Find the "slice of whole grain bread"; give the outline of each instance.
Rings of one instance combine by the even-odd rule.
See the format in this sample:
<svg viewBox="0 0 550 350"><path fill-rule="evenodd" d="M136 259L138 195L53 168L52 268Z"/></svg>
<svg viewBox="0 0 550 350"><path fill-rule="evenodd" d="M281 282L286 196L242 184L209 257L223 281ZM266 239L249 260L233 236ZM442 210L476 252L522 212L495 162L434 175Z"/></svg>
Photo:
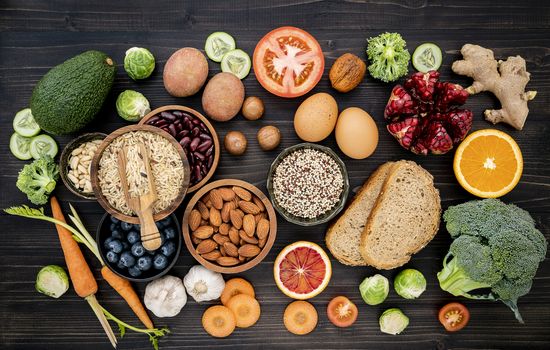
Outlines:
<svg viewBox="0 0 550 350"><path fill-rule="evenodd" d="M401 266L409 261L412 254L417 252L433 239L439 227L441 212L441 204L438 190L434 187L432 175L414 162L402 160L394 163L391 168L361 235L359 252L366 263L379 269L391 269Z"/></svg>
<svg viewBox="0 0 550 350"><path fill-rule="evenodd" d="M360 253L359 248L361 235L365 227L369 215L378 197L379 193L390 170L392 163L391 161L380 166L369 178L363 185L357 193L342 215L329 226L325 238L326 244L333 256L343 264L354 266L363 266L367 265Z"/></svg>

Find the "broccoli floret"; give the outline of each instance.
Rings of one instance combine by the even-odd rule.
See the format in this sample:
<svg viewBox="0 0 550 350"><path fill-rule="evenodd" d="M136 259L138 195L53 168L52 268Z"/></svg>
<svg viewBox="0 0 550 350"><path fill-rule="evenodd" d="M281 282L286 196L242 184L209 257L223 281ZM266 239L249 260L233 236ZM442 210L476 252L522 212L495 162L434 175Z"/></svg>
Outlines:
<svg viewBox="0 0 550 350"><path fill-rule="evenodd" d="M456 296L463 296L468 298L500 300L514 311L517 319L523 323L517 305L517 299L528 293L540 262L544 260L547 250L547 242L541 232L535 228L535 222L528 212L514 205L508 205L496 199L486 199L466 203L448 208L443 216L448 230L454 240L444 261L443 268L438 274L441 288Z"/></svg>
<svg viewBox="0 0 550 350"><path fill-rule="evenodd" d="M374 78L382 80L384 82L390 82L394 81L408 73L408 66L410 59L410 55L406 47L406 43L399 33L384 33L372 38L368 38L367 54L368 58L371 63L368 67L369 72Z"/></svg>
<svg viewBox="0 0 550 350"><path fill-rule="evenodd" d="M46 156L24 166L24 167L19 173L16 185L23 193L27 194L28 199L34 204L39 205L46 204L50 194L55 189L59 175L59 167L50 156Z"/></svg>

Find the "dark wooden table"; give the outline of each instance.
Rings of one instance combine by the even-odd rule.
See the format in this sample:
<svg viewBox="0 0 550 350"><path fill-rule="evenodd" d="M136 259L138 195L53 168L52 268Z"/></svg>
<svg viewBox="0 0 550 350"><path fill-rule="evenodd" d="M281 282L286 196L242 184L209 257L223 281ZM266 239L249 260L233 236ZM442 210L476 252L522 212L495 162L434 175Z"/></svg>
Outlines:
<svg viewBox="0 0 550 350"><path fill-rule="evenodd" d="M354 161L340 154L347 164L352 188L359 186L377 166L386 161L404 158L416 161L434 174L444 207L474 199L457 184L452 171L452 152L444 156L419 157L402 150L385 130L382 112L392 86L368 78L353 92L341 95L330 89L327 74L334 59L347 51L363 57L367 38L384 31L398 31L405 37L411 50L424 41L436 42L444 51L444 63L440 70L443 78L467 85L469 80L451 73L450 66L464 43L476 43L493 49L499 58L520 54L525 58L532 77L529 88L540 92L529 106L531 110L524 131L516 131L500 125L495 128L511 133L523 151L525 166L520 184L503 199L529 210L546 237L550 238L550 7L543 1L434 1L420 0L398 1L269 1L265 0L187 1L168 0L100 1L3 1L0 5L0 141L0 208L28 202L15 186L17 174L24 163L14 158L7 149L13 115L28 105L33 86L52 67L85 50L98 49L110 54L117 62L118 70L113 90L97 120L86 129L109 132L125 124L114 109L114 99L124 89L136 89L145 94L154 107L170 104L181 104L200 109L200 94L186 99L170 97L162 85L162 70L166 60L176 49L187 46L202 48L209 33L220 30L229 32L236 38L239 47L251 54L257 41L271 29L284 25L293 25L306 29L318 39L323 49L327 63L324 77L313 92L326 91L335 95L340 107L357 106L369 111L378 123L381 141L375 154L366 160ZM520 299L519 305L526 323L521 326L503 304L459 299L471 309L471 321L467 328L456 334L446 333L437 321L437 310L446 303L457 299L439 289L436 277L450 242L447 232L443 228L434 240L407 265L422 270L428 280L428 288L419 300L405 301L392 292L383 306L369 307L361 299L357 286L363 278L375 273L375 269L346 267L333 260L333 276L329 287L312 301L321 316L316 330L308 336L298 337L286 332L282 322L283 309L291 301L277 289L272 278L273 261L280 250L289 243L303 239L323 244L326 225L308 228L292 225L279 218L279 232L272 251L260 265L241 275L254 283L262 308L262 315L256 327L237 331L229 338L220 340L209 337L202 329L200 318L208 303L200 305L191 300L176 318L154 319L158 325L168 325L173 333L160 341L162 349L199 348L316 348L427 349L503 348L536 349L548 348L550 340L550 264L548 259L542 263L530 294ZM91 310L72 290L58 300L43 296L34 290L35 276L40 267L49 264L64 264L55 229L47 224L8 216L2 212L0 221L0 349L111 349L110 345ZM215 125L222 138L230 129L244 130L250 141L249 149L243 157L233 157L224 152L215 178L239 178L253 183L265 191L266 169L279 151L298 142L292 123L294 111L304 98L285 100L265 92L252 73L244 80L247 95L258 95L266 102L266 116L258 122L247 122L240 116L228 123ZM121 65L126 49L133 46L147 47L155 54L158 67L150 79L137 83L129 79ZM340 294L348 295L359 307L360 313L357 323L349 329L337 329L326 319L325 310L329 299ZM78 199L60 184L55 192L65 207L71 201L83 216L88 229L93 233L104 210L95 202ZM383 309L398 306L410 317L410 325L402 335L390 336L379 332L378 317ZM134 324L139 324L128 307L100 277L98 264L93 264L100 283L99 300L116 315ZM262 153L255 140L255 133L262 125L276 124L283 132L283 142L276 151ZM471 98L466 105L475 112L474 130L491 126L483 120L482 111L499 103L492 95L484 93ZM146 336L129 333L119 343L119 349L151 349ZM172 274L182 277L196 262L184 248ZM339 152L333 136L321 143ZM219 65L210 62L210 77L219 71ZM56 137L62 148L71 137ZM145 285L136 285L139 293L143 293ZM396 271L382 272L392 278Z"/></svg>

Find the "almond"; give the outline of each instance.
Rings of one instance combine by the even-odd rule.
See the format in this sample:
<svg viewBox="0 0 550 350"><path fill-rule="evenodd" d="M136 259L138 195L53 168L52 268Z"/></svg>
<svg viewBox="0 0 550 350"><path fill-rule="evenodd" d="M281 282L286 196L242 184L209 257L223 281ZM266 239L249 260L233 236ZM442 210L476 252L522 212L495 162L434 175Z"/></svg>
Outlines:
<svg viewBox="0 0 550 350"><path fill-rule="evenodd" d="M217 263L222 266L233 266L239 264L239 260L237 258L225 256L222 256L216 260Z"/></svg>
<svg viewBox="0 0 550 350"><path fill-rule="evenodd" d="M243 217L243 229L246 233L248 236L252 237L254 234L256 229L256 225L255 220L253 215L249 214L248 214Z"/></svg>
<svg viewBox="0 0 550 350"><path fill-rule="evenodd" d="M241 187L237 186L233 186L232 189L234 191L237 196L246 201L251 201L252 197L251 193L245 189Z"/></svg>
<svg viewBox="0 0 550 350"><path fill-rule="evenodd" d="M230 239L231 242L235 244L238 244L240 239L239 232L235 227L231 227L233 228L230 228L228 235Z"/></svg>
<svg viewBox="0 0 550 350"><path fill-rule="evenodd" d="M262 248L265 246L267 240L267 236L266 238L260 239L259 240L258 245L261 249Z"/></svg>
<svg viewBox="0 0 550 350"><path fill-rule="evenodd" d="M209 220L211 225L217 227L221 225L222 223L221 215L219 210L213 207L210 208L209 216Z"/></svg>
<svg viewBox="0 0 550 350"><path fill-rule="evenodd" d="M227 254L224 248L222 247L224 246L220 246L219 248L221 256L227 256Z"/></svg>
<svg viewBox="0 0 550 350"><path fill-rule="evenodd" d="M236 206L234 202L230 201L225 203L224 204L221 211L221 217L223 222L230 222L230 212L231 210L236 208Z"/></svg>
<svg viewBox="0 0 550 350"><path fill-rule="evenodd" d="M233 200L234 199L236 195L234 191L230 188L226 187L222 187L218 189L219 193L224 201L228 202Z"/></svg>
<svg viewBox="0 0 550 350"><path fill-rule="evenodd" d="M223 246L227 254L227 255L231 256L236 257L239 255L237 246L230 242L225 242Z"/></svg>
<svg viewBox="0 0 550 350"><path fill-rule="evenodd" d="M199 200L203 202L203 203L207 203L209 201L210 197L209 198L210 194L211 193L207 193Z"/></svg>
<svg viewBox="0 0 550 350"><path fill-rule="evenodd" d="M191 231L194 231L200 226L202 219L200 212L196 209L193 209L190 213L188 219L188 224Z"/></svg>
<svg viewBox="0 0 550 350"><path fill-rule="evenodd" d="M196 252L199 254L203 254L208 253L212 251L218 247L218 245L214 240L208 239L207 239L198 244L196 248Z"/></svg>
<svg viewBox="0 0 550 350"><path fill-rule="evenodd" d="M238 258L238 259L241 263L247 260L247 258L243 256L239 255Z"/></svg>
<svg viewBox="0 0 550 350"><path fill-rule="evenodd" d="M197 245L201 243L202 241L203 240L197 237L193 234L191 236L191 240L195 246L196 245Z"/></svg>
<svg viewBox="0 0 550 350"><path fill-rule="evenodd" d="M242 200L240 201L239 202L239 207L244 213L249 214L255 215L261 212L258 206L251 202L250 202Z"/></svg>
<svg viewBox="0 0 550 350"><path fill-rule="evenodd" d="M209 225L209 221L207 220L203 220L205 219L201 220L201 222L200 226L207 226Z"/></svg>
<svg viewBox="0 0 550 350"><path fill-rule="evenodd" d="M240 213L236 210L235 209L230 211L230 220L232 224L235 228L240 229L242 226L243 220L242 222L243 218L244 215L240 215Z"/></svg>
<svg viewBox="0 0 550 350"><path fill-rule="evenodd" d="M223 206L223 199L221 195L217 189L214 189L210 191L210 200L211 202L213 207L219 210L221 210Z"/></svg>
<svg viewBox="0 0 550 350"><path fill-rule="evenodd" d="M208 220L209 216L209 210L206 206L202 201L198 201L196 206L199 211L203 220Z"/></svg>
<svg viewBox="0 0 550 350"><path fill-rule="evenodd" d="M217 258L221 257L221 254L219 250L213 250L213 251L201 255L204 259L213 261L214 260L219 259Z"/></svg>
<svg viewBox="0 0 550 350"><path fill-rule="evenodd" d="M201 226L198 228L193 233L193 235L198 238L201 239L206 239L210 237L214 233L214 229L210 226Z"/></svg>
<svg viewBox="0 0 550 350"><path fill-rule="evenodd" d="M223 245L224 243L229 241L229 237L220 234L216 234L211 238L219 245Z"/></svg>
<svg viewBox="0 0 550 350"><path fill-rule="evenodd" d="M205 201L205 205L209 210L212 206L212 203L209 199L206 203Z"/></svg>
<svg viewBox="0 0 550 350"><path fill-rule="evenodd" d="M259 254L261 250L258 246L251 244L245 244L238 249L238 255L240 255L244 257L254 257L258 255Z"/></svg>
<svg viewBox="0 0 550 350"><path fill-rule="evenodd" d="M258 223L256 229L256 234L259 239L263 239L267 237L269 233L270 227L270 222L266 219L262 218Z"/></svg>
<svg viewBox="0 0 550 350"><path fill-rule="evenodd" d="M222 223L219 228L219 233L225 236L227 236L231 227L230 225L226 223Z"/></svg>
<svg viewBox="0 0 550 350"><path fill-rule="evenodd" d="M261 212L262 212L266 210L265 206L260 198L259 198L255 196L252 199L253 203L257 205Z"/></svg>
<svg viewBox="0 0 550 350"><path fill-rule="evenodd" d="M244 230L239 230L239 236L244 242L252 244L258 244L258 240L254 237L250 237Z"/></svg>

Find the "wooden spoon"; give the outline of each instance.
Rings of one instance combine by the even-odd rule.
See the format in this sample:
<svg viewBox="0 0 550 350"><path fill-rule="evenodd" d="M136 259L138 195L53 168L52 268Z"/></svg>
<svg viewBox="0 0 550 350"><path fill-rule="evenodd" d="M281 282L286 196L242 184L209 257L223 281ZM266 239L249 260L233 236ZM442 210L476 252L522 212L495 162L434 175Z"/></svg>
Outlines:
<svg viewBox="0 0 550 350"><path fill-rule="evenodd" d="M146 176L148 181L148 191L143 195L134 197L130 196L128 188L126 168L127 160L126 155L129 148L125 147L118 153L118 169L123 191L129 208L136 213L139 219L140 223L141 239L143 247L147 250L152 251L160 248L162 241L160 234L154 220L152 210L153 204L157 199L157 195L152 174L150 167L148 154L144 144L139 144L139 149L146 172Z"/></svg>

